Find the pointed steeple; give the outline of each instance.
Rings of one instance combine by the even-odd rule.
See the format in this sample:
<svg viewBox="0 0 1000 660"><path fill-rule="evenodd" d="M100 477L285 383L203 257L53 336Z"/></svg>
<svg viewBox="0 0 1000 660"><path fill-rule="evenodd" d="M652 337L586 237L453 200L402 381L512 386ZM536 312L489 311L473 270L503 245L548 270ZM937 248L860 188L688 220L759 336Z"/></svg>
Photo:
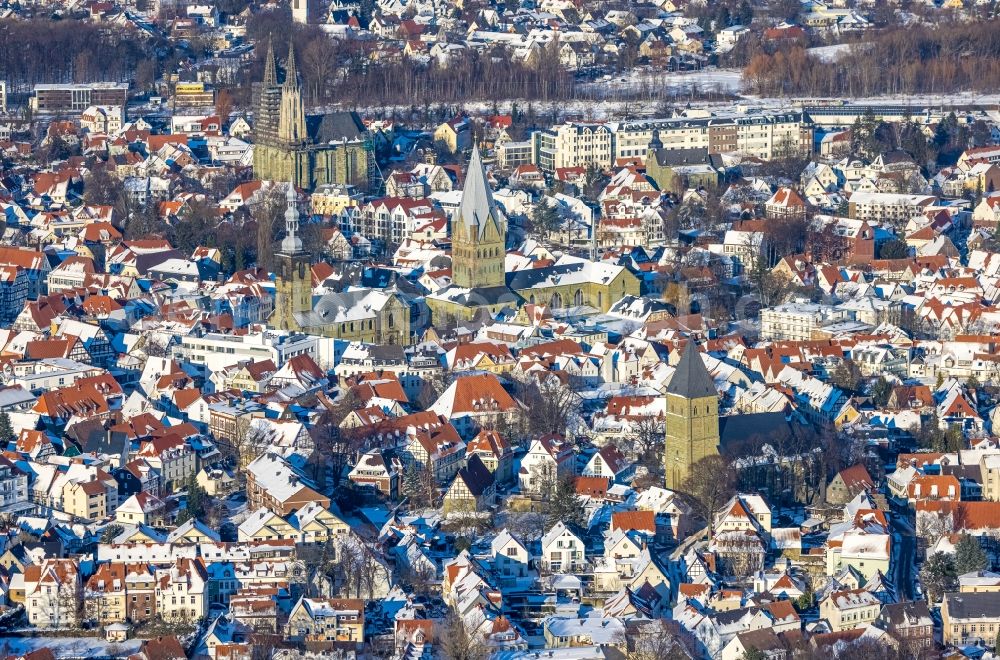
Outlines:
<svg viewBox="0 0 1000 660"><path fill-rule="evenodd" d="M277 81L276 66L272 40L269 35L267 51L265 58L265 67L262 86L269 87L277 85Z"/></svg>
<svg viewBox="0 0 1000 660"><path fill-rule="evenodd" d="M296 68L294 45L290 40L289 47L289 52L286 65L286 75L284 83L286 88L298 88L297 67Z"/></svg>
<svg viewBox="0 0 1000 660"><path fill-rule="evenodd" d="M459 211L462 222L467 226L485 227L488 218L492 216L499 225L501 221L493 199L491 189L488 184L485 170L478 146L474 146L467 172Z"/></svg>
<svg viewBox="0 0 1000 660"><path fill-rule="evenodd" d="M285 144L294 145L302 143L307 136L305 113L301 90L298 81L293 45L290 41L288 58L286 64L286 77L281 90L281 97L279 117L278 136Z"/></svg>
<svg viewBox="0 0 1000 660"><path fill-rule="evenodd" d="M666 389L666 394L678 396L688 399L695 399L707 397L717 397L718 393L716 389L712 378L705 366L698 349L693 340L689 340L682 353L673 375Z"/></svg>

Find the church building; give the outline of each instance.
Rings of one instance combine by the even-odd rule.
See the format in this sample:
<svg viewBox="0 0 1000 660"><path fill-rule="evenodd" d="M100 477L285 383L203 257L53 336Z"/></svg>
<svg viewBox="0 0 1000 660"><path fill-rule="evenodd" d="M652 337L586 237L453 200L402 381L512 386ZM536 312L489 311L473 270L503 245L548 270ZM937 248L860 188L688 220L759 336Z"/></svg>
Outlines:
<svg viewBox="0 0 1000 660"><path fill-rule="evenodd" d="M294 332L300 331L316 335L346 340L371 343L405 345L411 340L410 316L410 302L393 289L358 288L336 293L327 293L314 299L309 255L304 251L302 241L297 235L299 224L296 191L289 185L286 197L285 225L286 233L276 254L275 304L270 323L273 328Z"/></svg>
<svg viewBox="0 0 1000 660"><path fill-rule="evenodd" d="M665 484L668 489L678 490L687 478L692 465L707 456L718 454L720 441L719 424L718 394L713 381L694 342L689 341L682 354L666 390Z"/></svg>
<svg viewBox="0 0 1000 660"><path fill-rule="evenodd" d="M426 297L426 302L432 313L436 324L447 318L470 321L482 312L495 314L505 307L517 308L523 300L507 286L505 269L507 220L494 201L477 146L472 153L459 208L451 218L452 250L452 284L444 290Z"/></svg>
<svg viewBox="0 0 1000 660"><path fill-rule="evenodd" d="M308 116L305 111L301 85L298 79L294 48L290 46L283 83L278 82L276 58L269 42L263 81L253 86L254 128L254 176L261 180L290 182L297 188L310 190L324 184L351 184L364 189L368 184L369 153L366 147L366 129L355 112L336 112Z"/></svg>

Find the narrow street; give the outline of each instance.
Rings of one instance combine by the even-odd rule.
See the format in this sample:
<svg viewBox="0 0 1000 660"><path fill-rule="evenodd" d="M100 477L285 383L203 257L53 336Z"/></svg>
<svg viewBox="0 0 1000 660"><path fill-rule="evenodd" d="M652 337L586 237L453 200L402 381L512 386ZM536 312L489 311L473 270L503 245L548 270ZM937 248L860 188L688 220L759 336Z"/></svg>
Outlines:
<svg viewBox="0 0 1000 660"><path fill-rule="evenodd" d="M903 512L894 512L890 524L893 535L892 575L890 577L896 587L897 595L901 600L912 600L915 596L915 588L914 559L916 547L915 532L906 519Z"/></svg>

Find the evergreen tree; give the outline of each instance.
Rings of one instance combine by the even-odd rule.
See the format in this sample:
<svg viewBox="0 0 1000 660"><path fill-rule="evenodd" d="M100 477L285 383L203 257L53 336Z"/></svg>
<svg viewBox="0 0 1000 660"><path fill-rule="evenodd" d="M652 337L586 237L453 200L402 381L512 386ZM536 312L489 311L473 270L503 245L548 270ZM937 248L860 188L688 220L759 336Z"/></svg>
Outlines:
<svg viewBox="0 0 1000 660"><path fill-rule="evenodd" d="M112 524L105 527L102 531L100 538L100 543L111 543L113 539L122 533L124 529L120 524Z"/></svg>
<svg viewBox="0 0 1000 660"><path fill-rule="evenodd" d="M189 514L186 519L192 517L200 519L204 516L209 503L209 497L205 490L197 483L194 475L190 475L185 483L186 499L186 510Z"/></svg>
<svg viewBox="0 0 1000 660"><path fill-rule="evenodd" d="M581 526L585 521L583 504L577 495L575 487L575 480L571 478L565 478L557 480L546 508L546 527L550 528L559 522L569 525Z"/></svg>
<svg viewBox="0 0 1000 660"><path fill-rule="evenodd" d="M15 435L8 412L2 412L0 415L0 442L7 442L14 439Z"/></svg>
<svg viewBox="0 0 1000 660"><path fill-rule="evenodd" d="M955 547L955 570L958 575L985 570L989 567L989 561L987 556L980 544L976 539L967 534L962 534L958 542Z"/></svg>
<svg viewBox="0 0 1000 660"><path fill-rule="evenodd" d="M953 557L938 551L930 556L925 562L920 571L920 580L929 603L934 604L939 602L945 592L954 590L957 585L957 575Z"/></svg>
<svg viewBox="0 0 1000 660"><path fill-rule="evenodd" d="M871 393L872 399L876 406L881 407L886 406L892 391L892 386L884 376L880 376L872 387Z"/></svg>

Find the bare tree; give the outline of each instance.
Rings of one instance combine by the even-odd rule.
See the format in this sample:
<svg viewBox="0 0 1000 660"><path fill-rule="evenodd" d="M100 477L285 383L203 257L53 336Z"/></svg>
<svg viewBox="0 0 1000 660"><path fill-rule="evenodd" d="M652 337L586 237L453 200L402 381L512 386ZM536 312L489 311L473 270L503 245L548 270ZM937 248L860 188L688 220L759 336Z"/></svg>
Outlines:
<svg viewBox="0 0 1000 660"><path fill-rule="evenodd" d="M533 380L517 383L516 394L525 406L524 412L529 433L533 435L540 435L552 433L562 436L566 435L571 423L578 413L580 405L580 397L572 388L553 377L540 382Z"/></svg>
<svg viewBox="0 0 1000 660"><path fill-rule="evenodd" d="M676 623L663 619L657 619L648 621L638 620L627 623L626 629L617 634L614 641L619 646L625 649L625 656L627 660L686 660L690 657L686 651L681 639L681 632Z"/></svg>
<svg viewBox="0 0 1000 660"><path fill-rule="evenodd" d="M630 453L646 465L660 465L658 453L664 444L665 433L664 420L650 416L644 416L631 425L630 431L623 444L624 448L628 448Z"/></svg>
<svg viewBox="0 0 1000 660"><path fill-rule="evenodd" d="M690 466L688 476L681 487L681 491L691 498L694 511L708 524L710 536L712 533L712 525L714 513L735 493L734 486L735 481L733 469L727 460L720 455L710 455L696 462Z"/></svg>
<svg viewBox="0 0 1000 660"><path fill-rule="evenodd" d="M323 413L311 433L316 453L322 464L317 464L317 469L325 466L329 471L329 477L334 488L339 486L347 468L365 448L364 444L365 438L349 429L342 429L341 424L350 413L360 407L360 401L353 391L349 390L336 400L333 406Z"/></svg>
<svg viewBox="0 0 1000 660"><path fill-rule="evenodd" d="M440 625L435 637L438 642L439 654L443 660L485 660L490 654L484 639L454 610L450 610L448 615Z"/></svg>
<svg viewBox="0 0 1000 660"><path fill-rule="evenodd" d="M261 201L254 205L251 211L251 215L256 224L257 232L257 265L269 271L273 269L273 251L280 227L279 219L282 214L285 203L283 191L277 186L273 186Z"/></svg>

